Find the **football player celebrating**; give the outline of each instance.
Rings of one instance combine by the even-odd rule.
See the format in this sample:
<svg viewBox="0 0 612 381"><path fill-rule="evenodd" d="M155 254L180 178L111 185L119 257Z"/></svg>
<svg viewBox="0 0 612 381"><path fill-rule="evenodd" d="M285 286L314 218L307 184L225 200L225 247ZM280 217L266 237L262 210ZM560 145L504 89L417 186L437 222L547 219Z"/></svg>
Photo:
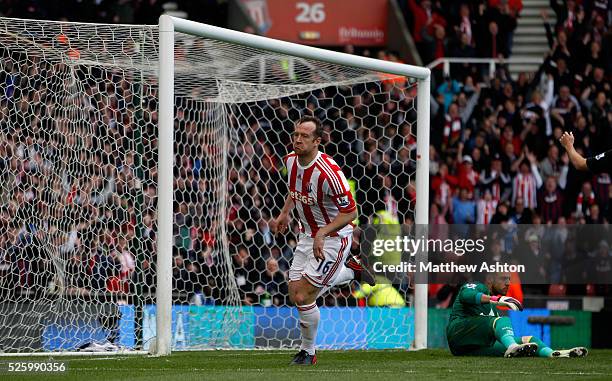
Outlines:
<svg viewBox="0 0 612 381"><path fill-rule="evenodd" d="M282 233L287 230L290 220L290 211L295 210L299 216L300 234L289 271L289 297L298 309L301 338L301 347L291 363L295 365L312 365L316 364L315 344L320 315L316 299L334 285L345 283L359 275L365 281L372 282L371 274L364 267L358 257L350 255L353 231L352 221L357 217L357 207L349 188L348 183L341 169L331 157L319 151L323 131L319 119L309 116L305 116L296 121L293 136L294 151L284 158L288 174L289 194L280 214L273 222L271 227L274 233Z"/></svg>

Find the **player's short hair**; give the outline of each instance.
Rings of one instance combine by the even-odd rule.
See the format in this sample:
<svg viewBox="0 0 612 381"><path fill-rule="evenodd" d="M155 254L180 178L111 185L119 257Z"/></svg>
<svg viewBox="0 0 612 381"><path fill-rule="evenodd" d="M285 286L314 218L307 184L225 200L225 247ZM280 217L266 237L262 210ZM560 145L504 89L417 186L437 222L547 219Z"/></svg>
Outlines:
<svg viewBox="0 0 612 381"><path fill-rule="evenodd" d="M295 126L297 126L303 123L307 122L311 122L315 124L315 129L314 134L315 138L322 138L323 134L323 132L321 120L316 117L308 115L305 115L296 121Z"/></svg>

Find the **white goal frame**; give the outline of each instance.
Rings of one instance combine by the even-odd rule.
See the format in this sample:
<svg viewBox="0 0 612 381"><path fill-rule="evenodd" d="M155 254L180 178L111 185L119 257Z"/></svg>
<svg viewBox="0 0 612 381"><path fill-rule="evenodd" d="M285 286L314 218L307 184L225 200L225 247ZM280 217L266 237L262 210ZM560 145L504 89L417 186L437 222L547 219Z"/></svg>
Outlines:
<svg viewBox="0 0 612 381"><path fill-rule="evenodd" d="M417 102L417 137L416 182L417 200L415 208L415 224L420 225L428 224L429 187L430 97L430 69L331 51L244 33L199 23L166 15L159 17L159 88L158 129L159 133L158 162L158 198L157 219L158 223L157 260L156 322L157 332L155 355L167 355L171 353L172 281L173 174L174 106L174 52L175 32L207 38L269 51L277 53L373 71L411 77L418 79ZM427 284L418 281L415 286L415 299L413 304L415 309L414 340L413 349L423 349L427 347Z"/></svg>

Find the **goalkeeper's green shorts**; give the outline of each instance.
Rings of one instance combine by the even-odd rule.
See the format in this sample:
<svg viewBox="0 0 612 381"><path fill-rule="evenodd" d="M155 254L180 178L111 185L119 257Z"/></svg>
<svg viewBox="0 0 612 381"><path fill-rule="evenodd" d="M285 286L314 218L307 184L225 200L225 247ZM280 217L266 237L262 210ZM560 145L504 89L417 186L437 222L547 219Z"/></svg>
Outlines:
<svg viewBox="0 0 612 381"><path fill-rule="evenodd" d="M495 338L494 323L499 317L487 316L476 316L474 317L457 319L450 323L447 329L447 337L450 350L453 355L460 356L489 356L502 357L505 353L506 347ZM525 342L522 336L514 336L516 344L521 344Z"/></svg>
<svg viewBox="0 0 612 381"><path fill-rule="evenodd" d="M482 351L480 350L493 351L496 341L494 327L494 322L500 317L492 316L473 316L475 317L462 318L456 319L449 323L447 330L447 337L449 348L454 355L468 355L475 351ZM481 355L495 355L493 354L478 354ZM503 350L502 355L505 350L502 345Z"/></svg>

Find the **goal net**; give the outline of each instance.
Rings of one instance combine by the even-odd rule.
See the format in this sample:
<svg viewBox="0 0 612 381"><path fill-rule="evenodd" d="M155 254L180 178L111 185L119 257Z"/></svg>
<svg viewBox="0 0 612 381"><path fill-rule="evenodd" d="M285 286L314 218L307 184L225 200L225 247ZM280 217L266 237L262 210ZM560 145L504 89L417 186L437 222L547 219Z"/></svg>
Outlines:
<svg viewBox="0 0 612 381"><path fill-rule="evenodd" d="M317 115L324 124L323 150L342 166L360 209L357 225L426 222L416 209L417 161L417 98L427 94L412 77L385 74L375 66L343 64L331 59L294 55L275 48L272 40L258 38L273 47L240 44L201 33L194 22L176 30L161 46L159 27L48 22L0 18L0 353L47 353L152 351L163 355L170 351L215 348L281 348L299 345L298 315L288 299L287 274L298 231L296 222L284 237L270 233L269 221L277 215L287 194L286 173L281 158L290 151L293 122L303 115ZM318 301L323 313L318 343L322 348L407 348L414 340L413 282L406 280L392 285L394 300L372 302L376 294L354 282L331 290ZM427 144L418 153L427 156Z"/></svg>

